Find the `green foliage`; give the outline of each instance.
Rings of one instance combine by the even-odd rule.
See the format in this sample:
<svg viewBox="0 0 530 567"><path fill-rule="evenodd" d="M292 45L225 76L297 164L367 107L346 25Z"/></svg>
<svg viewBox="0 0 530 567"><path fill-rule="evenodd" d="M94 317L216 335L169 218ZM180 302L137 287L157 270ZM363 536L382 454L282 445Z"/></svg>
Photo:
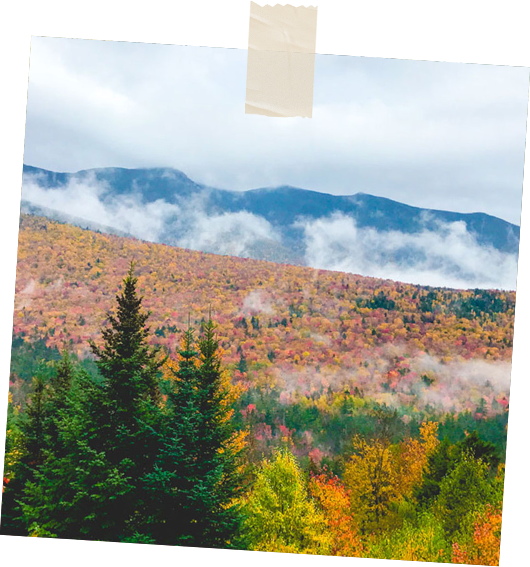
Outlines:
<svg viewBox="0 0 530 567"><path fill-rule="evenodd" d="M275 551L297 553L324 554L329 553L331 545L326 529L325 518L308 495L306 481L293 455L285 449L277 453L273 460L267 460L262 463L250 492L244 499L243 508L245 519L243 526L243 537L250 549L265 551Z"/></svg>
<svg viewBox="0 0 530 567"><path fill-rule="evenodd" d="M414 487L413 494L418 503L424 508L430 507L439 494L442 481L445 477L455 466L459 455L458 449L455 445L451 445L445 437L428 459L427 466L422 478L422 482Z"/></svg>
<svg viewBox="0 0 530 567"><path fill-rule="evenodd" d="M137 282L132 264L117 300L116 314L108 316L109 326L103 330L103 346L91 345L100 374L96 379L74 366L66 353L56 365L51 377L36 376L29 402L20 423L23 446L22 456L16 464L13 483L9 483L2 522L3 533L98 540L213 546L229 546L239 526L239 513L234 501L240 485L239 456L242 446L231 422L233 394L221 368L219 346L211 319L203 325L203 335L195 345L192 329L185 334L178 367L169 381L161 383L161 361L157 349L149 346L148 313L142 310L142 299L136 293ZM163 405L161 387L165 387L168 402Z"/></svg>
<svg viewBox="0 0 530 567"><path fill-rule="evenodd" d="M116 315L108 314L109 327L102 329L103 347L99 347L91 341L91 349L97 360L98 369L104 378L109 401L114 404L116 413L112 413L118 420L127 419L127 415L134 415L142 401L149 399L154 402L159 401L158 374L163 362L158 355L159 349L148 346L149 328L145 325L150 313L141 309L142 298L138 296L136 289L138 279L134 275L134 264L131 264L129 271L123 282L123 291L116 296L117 306Z"/></svg>
<svg viewBox="0 0 530 567"><path fill-rule="evenodd" d="M488 481L488 470L486 464L479 460L474 459L470 454L465 453L452 471L446 475L440 484L440 492L435 504L438 514L447 533L452 536L462 528L468 516L492 499L492 486Z"/></svg>
<svg viewBox="0 0 530 567"><path fill-rule="evenodd" d="M191 328L184 335L183 343L179 353L180 361L177 369L172 369L173 376L169 383L168 400L160 442L161 449L157 457L154 471L145 476L146 485L157 502L155 507L156 539L159 543L218 547L230 545L239 526L239 512L233 501L240 483L240 477L238 469L240 448L233 443L235 431L230 419L232 412L229 387L222 373L218 342L215 337L215 326L211 319L203 325L203 334L196 344Z"/></svg>
<svg viewBox="0 0 530 567"><path fill-rule="evenodd" d="M503 299L493 292L487 290L475 289L470 296L460 301L455 308L455 312L458 317L465 317L470 319L476 316L482 316L486 313L492 314L505 312L509 309L513 309L515 305L514 301L509 297Z"/></svg>
<svg viewBox="0 0 530 567"><path fill-rule="evenodd" d="M131 269L125 279L123 292L117 296L117 315L109 317L110 327L103 330L104 345L101 349L92 344L103 380L96 380L80 370L75 375L68 357L63 357L47 387L38 379L26 419L29 442L28 456L37 455L26 463L32 475L21 475L24 485L20 502L23 522L65 537L72 533L79 533L85 539L99 539L119 541L133 537L149 527L139 514L146 505L138 485L156 451L156 437L151 433L159 412L157 405L156 376L161 363L147 343L148 333L145 324L148 315L141 311L141 299L136 296L136 282ZM113 561L119 558L122 566L150 560L150 548L141 546L121 546L116 549ZM89 548L85 545L75 546L68 542L61 542L55 555L74 562L85 562ZM102 555L95 564L109 564Z"/></svg>
<svg viewBox="0 0 530 567"><path fill-rule="evenodd" d="M422 508L430 508L440 493L443 481L459 464L463 458L469 458L481 461L485 468L487 474L494 473L500 461L495 446L491 443L482 440L475 430L457 444L452 444L445 437L429 458L421 483L414 488L413 496Z"/></svg>
<svg viewBox="0 0 530 567"><path fill-rule="evenodd" d="M480 459L482 461L491 469L495 470L500 463L500 459L497 453L497 450L494 444L490 442L482 440L479 436L478 432L475 430L466 436L464 440L458 445L463 453L468 453L476 459Z"/></svg>

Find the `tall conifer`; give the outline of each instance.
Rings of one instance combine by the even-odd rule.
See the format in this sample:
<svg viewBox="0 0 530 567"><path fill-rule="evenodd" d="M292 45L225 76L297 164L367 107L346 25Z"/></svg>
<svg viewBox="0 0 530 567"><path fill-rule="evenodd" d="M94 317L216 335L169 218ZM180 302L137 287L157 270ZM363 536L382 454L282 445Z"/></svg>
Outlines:
<svg viewBox="0 0 530 567"><path fill-rule="evenodd" d="M161 506L159 519L153 533L158 543L196 546L225 547L232 542L239 524L239 513L233 502L239 488L238 462L241 445L237 443L230 419L232 413L229 384L223 375L218 343L215 337L215 326L210 319L203 327L203 336L196 342L191 328L185 332L179 354L179 368L174 371L168 398L165 432L156 470L146 478Z"/></svg>
<svg viewBox="0 0 530 567"><path fill-rule="evenodd" d="M59 363L56 376L50 383L54 411L55 443L50 446L48 457L38 471L36 482L27 483L23 506L30 533L82 539L117 541L153 541L143 536L146 520L146 499L139 480L154 467L158 439L157 430L160 419L158 372L162 362L156 350L148 345L149 330L146 324L149 314L142 309L142 298L137 295L133 264L123 282L123 289L117 296L117 312L108 316L109 326L102 331L103 346L91 345L101 377L94 379L78 371L71 387L70 364L66 357Z"/></svg>

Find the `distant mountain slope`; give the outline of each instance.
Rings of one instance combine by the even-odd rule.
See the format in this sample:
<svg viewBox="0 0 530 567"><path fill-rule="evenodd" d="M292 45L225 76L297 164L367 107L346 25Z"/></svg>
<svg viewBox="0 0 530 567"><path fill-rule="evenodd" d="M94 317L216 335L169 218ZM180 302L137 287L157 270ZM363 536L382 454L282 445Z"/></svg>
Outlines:
<svg viewBox="0 0 530 567"><path fill-rule="evenodd" d="M291 227L299 218L318 219L338 212L355 219L359 228L369 227L381 231L397 230L406 233L418 233L430 224L464 221L468 231L475 235L479 244L492 246L503 252L518 253L520 227L498 218L484 213L464 213L427 209L411 206L386 198L360 193L349 196L339 196L288 186L254 189L242 192L211 188L194 182L179 170L168 168L134 169L106 168L83 170L76 173L60 173L24 165L24 175L37 175L41 186L46 188L65 187L72 179L81 182L91 177L97 181L106 184L113 195L140 194L147 203L162 199L172 203L199 195L205 197L205 205L209 213L217 213L246 211L264 218L288 237L295 239L299 231Z"/></svg>
<svg viewBox="0 0 530 567"><path fill-rule="evenodd" d="M28 214L36 216L40 216L63 223L67 223L84 229L111 234L119 236L132 237L132 235L109 226L98 223L63 213L59 211L45 207L35 205L22 199L20 210L22 214Z"/></svg>

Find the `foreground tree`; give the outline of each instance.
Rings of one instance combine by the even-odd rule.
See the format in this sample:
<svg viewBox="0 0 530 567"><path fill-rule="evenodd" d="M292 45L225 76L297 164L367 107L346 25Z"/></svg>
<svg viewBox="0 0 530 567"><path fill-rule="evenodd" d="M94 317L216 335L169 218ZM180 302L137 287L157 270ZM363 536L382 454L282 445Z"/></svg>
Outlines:
<svg viewBox="0 0 530 567"><path fill-rule="evenodd" d="M152 467L157 450L156 426L160 421L158 374L162 362L157 351L148 345L147 313L141 307L142 299L136 293L137 280L131 267L123 282L123 291L117 295L117 314L108 314L109 326L102 331L103 343L101 347L91 344L101 376L95 379L80 371L73 376L71 362L65 357L58 365L56 374L49 384L47 443L41 457L33 479L26 483L21 503L28 530L34 535L117 541L144 541L142 533L145 522L145 500L138 481Z"/></svg>
<svg viewBox="0 0 530 567"><path fill-rule="evenodd" d="M156 511L151 520L153 535L158 543L216 547L232 546L241 521L236 500L241 486L240 457L244 444L244 434L236 432L231 421L233 411L232 406L236 393L227 375L222 371L219 345L215 335L215 325L211 319L203 325L203 336L196 342L191 328L184 334L177 364L169 363L169 388L160 450L154 471L145 477L146 484L152 495Z"/></svg>
<svg viewBox="0 0 530 567"><path fill-rule="evenodd" d="M488 468L482 460L476 460L470 453L465 453L455 467L441 482L439 495L436 501L435 505L445 530L451 536L463 528L472 514L486 504L492 501L495 497L492 485L488 478Z"/></svg>
<svg viewBox="0 0 530 567"><path fill-rule="evenodd" d="M245 517L243 528L243 535L246 545L252 550L314 554L329 554L332 550L332 540L325 517L309 496L305 479L293 455L288 450L282 450L271 460L265 460L257 474L254 484L243 500L243 510Z"/></svg>
<svg viewBox="0 0 530 567"><path fill-rule="evenodd" d="M364 553L364 547L358 532L356 524L352 517L352 512L350 506L350 494L337 476L326 471L311 476L309 483L309 491L324 515L332 542L331 554L340 556L353 557L362 557Z"/></svg>
<svg viewBox="0 0 530 567"><path fill-rule="evenodd" d="M451 562L459 564L494 565L499 565L500 555L500 543L502 516L502 510L500 505L487 505L481 512L476 515L473 525L473 533L463 545L457 542L453 542Z"/></svg>
<svg viewBox="0 0 530 567"><path fill-rule="evenodd" d="M2 511L0 530L5 533L12 527L13 521L12 515L13 497L13 481L19 464L22 451L22 435L17 423L18 411L14 406L11 394L8 390L4 390L0 398L0 498L2 502ZM6 546L6 538L0 537L0 565L8 565L12 557Z"/></svg>
<svg viewBox="0 0 530 567"><path fill-rule="evenodd" d="M351 497L351 508L354 513L355 520L363 533L378 532L389 528L395 519L390 513L395 506L406 498L412 496L414 488L421 480L430 455L435 451L438 444L437 435L438 424L434 422L425 422L420 427L420 439L408 439L392 445L389 435L380 435L370 441L359 437L354 438L355 453L346 464L345 483Z"/></svg>

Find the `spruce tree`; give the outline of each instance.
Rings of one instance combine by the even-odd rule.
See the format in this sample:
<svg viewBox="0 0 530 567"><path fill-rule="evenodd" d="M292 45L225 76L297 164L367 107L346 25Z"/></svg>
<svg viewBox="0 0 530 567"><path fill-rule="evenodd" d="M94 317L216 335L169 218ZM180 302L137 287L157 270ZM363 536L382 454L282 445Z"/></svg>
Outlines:
<svg viewBox="0 0 530 567"><path fill-rule="evenodd" d="M128 273L123 282L123 291L116 296L117 307L116 315L108 314L109 327L102 329L103 347L97 347L94 342L90 343L91 349L97 360L98 369L104 378L109 400L114 403L119 419L126 419L128 413L137 411L139 403L143 400L159 401L159 372L162 362L159 356L159 349L150 347L148 343L150 329L145 325L151 313L142 309L142 297L138 296L136 288L138 281L134 274L134 263L131 263Z"/></svg>
<svg viewBox="0 0 530 567"><path fill-rule="evenodd" d="M103 347L90 343L99 371L103 378L103 395L97 400L92 414L98 429L93 450L103 451L110 466L120 471L120 478L127 479L127 486L122 485L120 497L106 510L109 526L104 539L133 541L137 535L141 538L146 507L144 495L138 481L152 469L157 449L157 429L160 418L160 403L159 374L163 361L158 348L149 346L149 328L146 323L151 313L142 309L142 299L137 292L137 279L134 274L134 262L123 281L122 290L116 297L117 304L116 315L108 314L109 327L102 329Z"/></svg>
<svg viewBox="0 0 530 567"><path fill-rule="evenodd" d="M42 463L45 446L45 436L49 414L47 405L47 399L46 382L42 375L36 375L33 380L33 391L30 397L25 413L25 418L23 423L25 442L25 463L28 468L35 469Z"/></svg>
<svg viewBox="0 0 530 567"><path fill-rule="evenodd" d="M192 330L188 329L184 335L179 355L179 365L171 381L166 412L166 425L156 468L152 474L146 476L146 481L158 504L158 518L152 525L152 536L159 543L196 546L225 547L233 543L239 524L239 510L232 504L239 491L240 481L238 470L240 446L235 440L235 433L230 419L232 414L230 390L222 371L218 343L215 337L215 326L211 319L203 326L203 337L196 343Z"/></svg>
<svg viewBox="0 0 530 567"><path fill-rule="evenodd" d="M142 309L142 298L136 294L137 281L132 263L118 296L116 313L108 316L109 326L102 331L103 343L101 347L90 344L101 376L93 378L80 371L76 373L71 386L70 363L66 357L59 364L55 378L50 382L54 411L52 444L34 482L27 483L23 507L30 534L93 540L122 541L153 541L143 533L146 522L147 503L140 479L153 468L158 447L160 416L158 373L162 363L157 350L148 345L149 330L146 324L149 314Z"/></svg>
<svg viewBox="0 0 530 567"><path fill-rule="evenodd" d="M225 546L227 541L232 541L239 527L240 515L238 507L233 505L234 499L239 493L241 482L239 470L241 446L234 442L235 430L231 419L233 411L229 380L223 373L219 345L216 335L216 327L210 316L198 345L200 363L199 368L199 451L202 456L199 462L202 466L201 475L205 478L209 505L203 516L200 537L208 546Z"/></svg>
<svg viewBox="0 0 530 567"><path fill-rule="evenodd" d="M7 421L6 441L5 450L2 494L2 514L0 520L0 534L11 535L24 535L24 530L19 518L19 525L17 530L17 512L14 508L16 504L15 499L16 493L20 490L16 485L18 480L17 473L19 469L23 443L23 439L22 432L20 428L18 408L13 407L11 392L9 394Z"/></svg>
<svg viewBox="0 0 530 567"><path fill-rule="evenodd" d="M24 413L21 417L19 425L22 439L21 446L21 456L14 468L14 476L4 492L2 502L1 533L7 535L27 535L27 527L20 501L23 497L25 486L34 479L38 467L43 463L45 451L45 435L47 424L47 401L46 380L40 371L32 380L32 390Z"/></svg>

